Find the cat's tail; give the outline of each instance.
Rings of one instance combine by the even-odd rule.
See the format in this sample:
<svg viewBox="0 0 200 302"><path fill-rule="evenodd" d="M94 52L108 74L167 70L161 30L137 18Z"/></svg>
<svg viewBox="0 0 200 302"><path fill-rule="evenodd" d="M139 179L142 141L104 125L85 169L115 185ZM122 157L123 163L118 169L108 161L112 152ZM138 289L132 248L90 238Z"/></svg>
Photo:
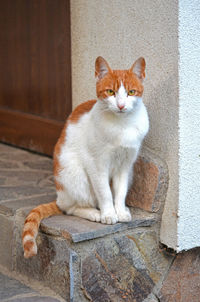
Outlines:
<svg viewBox="0 0 200 302"><path fill-rule="evenodd" d="M49 203L40 205L35 208L32 210L30 212L26 218L24 225L22 236L24 255L25 258L29 258L37 254L37 248L36 239L38 232L39 227L41 220L48 217L53 215L62 214L62 212L58 207L56 204L56 201L54 201Z"/></svg>

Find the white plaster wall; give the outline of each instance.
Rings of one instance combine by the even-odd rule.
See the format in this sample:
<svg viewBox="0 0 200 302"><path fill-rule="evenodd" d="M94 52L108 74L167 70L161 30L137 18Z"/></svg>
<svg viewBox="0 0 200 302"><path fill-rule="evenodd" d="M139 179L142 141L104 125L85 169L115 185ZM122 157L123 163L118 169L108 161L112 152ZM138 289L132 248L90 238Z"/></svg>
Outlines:
<svg viewBox="0 0 200 302"><path fill-rule="evenodd" d="M179 134L180 138L179 161L179 177L180 181L179 190L179 204L178 213L179 217L178 224L178 251L185 250L198 246L200 246L200 0L195 0L191 1L187 0L179 0L179 51L180 55L179 62L179 101L180 105L179 118Z"/></svg>
<svg viewBox="0 0 200 302"><path fill-rule="evenodd" d="M178 188L178 151L179 147L178 140L178 31L178 4L177 0L90 0L71 0L71 22L72 44L72 86L73 108L81 102L95 97L94 62L97 56L101 55L107 59L113 69L118 69L129 68L135 59L141 56L145 57L147 65L147 71L145 84L144 101L148 109L150 120L150 132L144 144L149 147L168 163L170 180L163 221L161 232L161 240L171 247L176 248L177 216Z"/></svg>

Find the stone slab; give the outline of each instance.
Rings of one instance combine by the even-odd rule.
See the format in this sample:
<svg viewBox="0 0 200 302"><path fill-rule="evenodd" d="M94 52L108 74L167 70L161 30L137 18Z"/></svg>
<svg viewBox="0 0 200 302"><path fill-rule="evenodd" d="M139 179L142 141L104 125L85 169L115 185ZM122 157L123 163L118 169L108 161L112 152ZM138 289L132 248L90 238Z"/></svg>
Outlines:
<svg viewBox="0 0 200 302"><path fill-rule="evenodd" d="M145 212L137 209L137 210L132 211L132 221L125 223L118 223L114 225L109 225L93 222L80 218L72 216L65 215L61 215L48 218L43 220L40 227L41 231L48 234L56 236L60 236L70 240L75 243L96 238L102 237L106 235L139 227L145 227L153 225L156 221L156 216L150 213Z"/></svg>

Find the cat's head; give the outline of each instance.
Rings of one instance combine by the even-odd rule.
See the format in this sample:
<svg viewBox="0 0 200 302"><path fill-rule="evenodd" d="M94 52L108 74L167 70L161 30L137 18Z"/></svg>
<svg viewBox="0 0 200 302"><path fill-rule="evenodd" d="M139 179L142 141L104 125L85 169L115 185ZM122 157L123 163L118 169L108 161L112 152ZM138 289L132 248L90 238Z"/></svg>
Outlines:
<svg viewBox="0 0 200 302"><path fill-rule="evenodd" d="M142 57L135 61L131 68L127 70L112 70L106 60L101 57L97 57L95 64L95 74L97 81L96 85L96 89L97 97L103 102L105 109L113 112L117 114L128 113L132 112L141 101L143 92L143 81L145 77L145 61Z"/></svg>

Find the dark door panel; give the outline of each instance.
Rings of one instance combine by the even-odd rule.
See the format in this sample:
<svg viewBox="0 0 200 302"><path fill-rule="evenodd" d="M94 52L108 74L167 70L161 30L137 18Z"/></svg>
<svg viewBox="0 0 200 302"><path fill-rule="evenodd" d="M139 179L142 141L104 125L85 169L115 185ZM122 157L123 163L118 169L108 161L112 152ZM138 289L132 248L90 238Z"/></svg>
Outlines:
<svg viewBox="0 0 200 302"><path fill-rule="evenodd" d="M71 111L71 66L70 43L70 9L69 0L7 0L5 1L0 1L0 140L6 142L21 146L47 154L52 154L53 147L58 137L64 121ZM43 139L40 138L44 135Z"/></svg>

